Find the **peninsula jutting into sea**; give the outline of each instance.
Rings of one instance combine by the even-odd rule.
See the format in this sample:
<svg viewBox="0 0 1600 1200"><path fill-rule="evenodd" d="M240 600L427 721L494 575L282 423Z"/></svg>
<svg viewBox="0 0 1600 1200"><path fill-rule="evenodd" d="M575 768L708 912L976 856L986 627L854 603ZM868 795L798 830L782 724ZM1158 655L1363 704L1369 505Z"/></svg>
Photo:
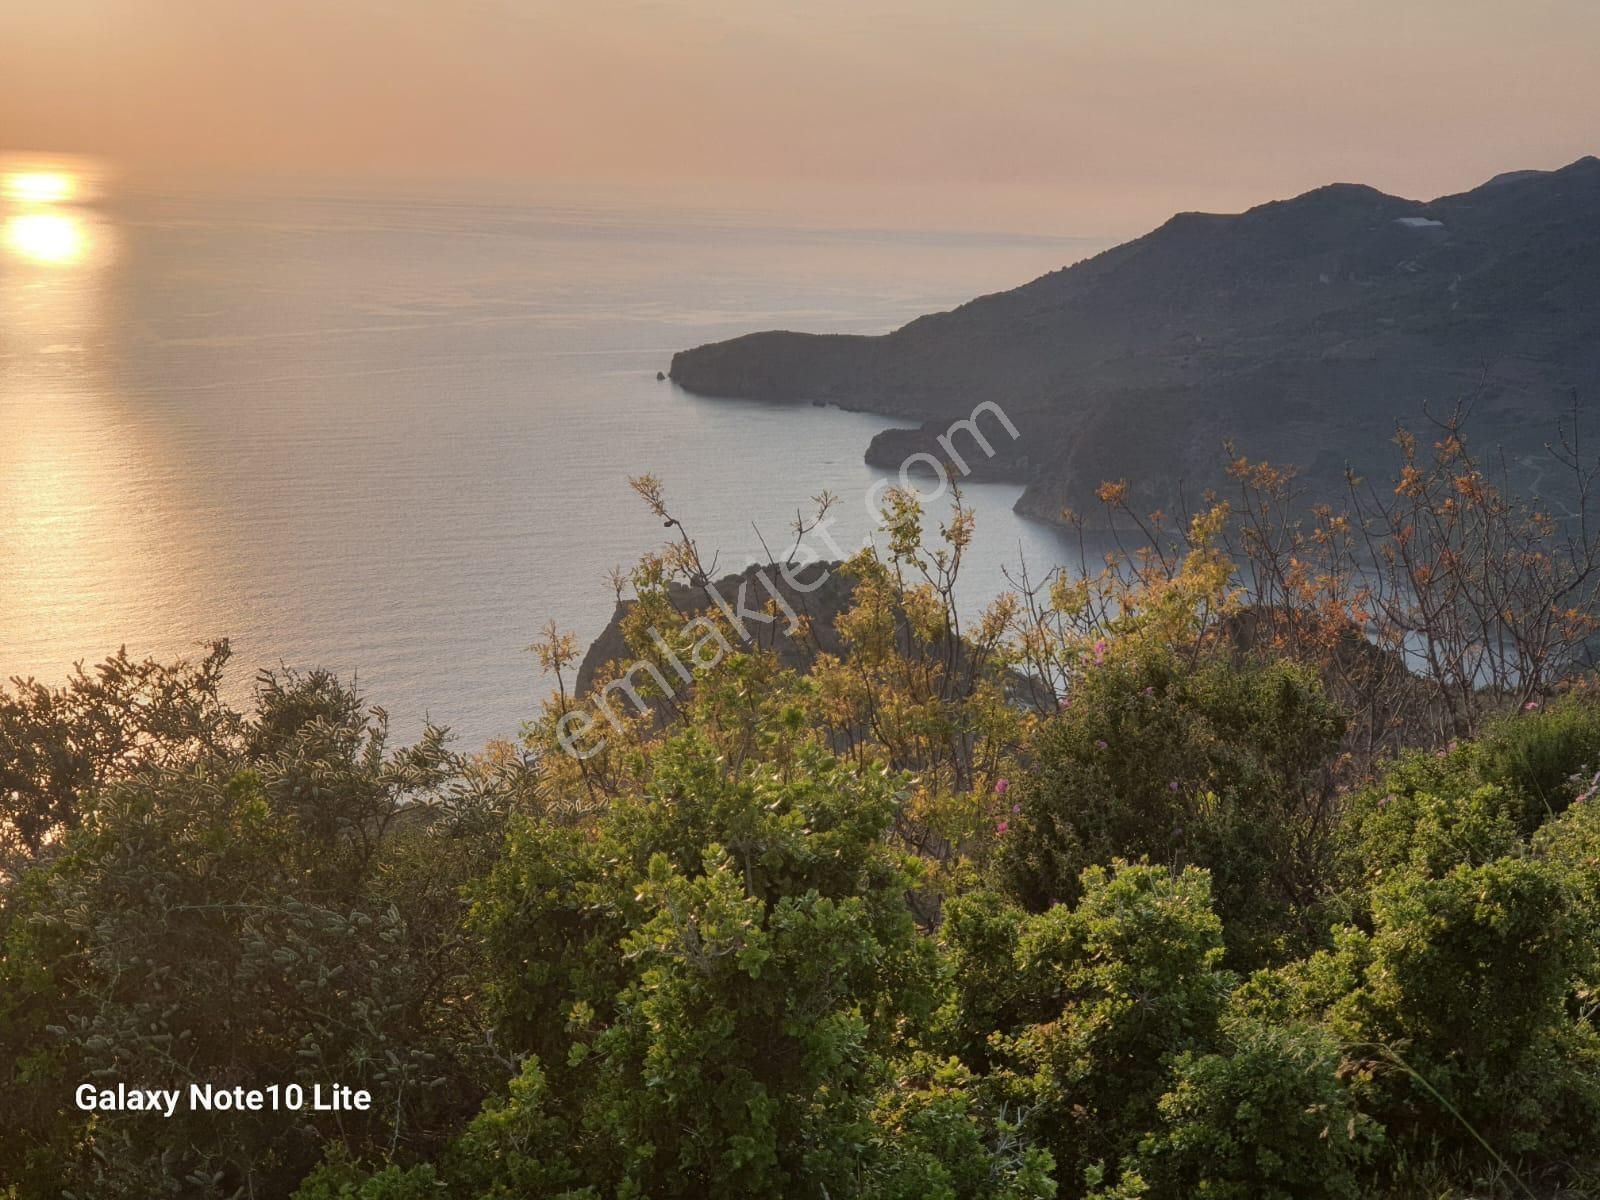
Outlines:
<svg viewBox="0 0 1600 1200"><path fill-rule="evenodd" d="M1365 472L1383 461L1396 424L1468 405L1475 434L1512 456L1516 484L1538 491L1541 471L1534 461L1561 421L1600 402L1600 159L1590 156L1557 171L1510 170L1467 192L1421 203L1363 186L1337 183L1235 215L1182 213L1144 236L1018 287L916 320L882 337L759 332L675 354L668 374L676 384L698 394L783 402L822 402L916 421L922 430L881 432L866 452L873 465L895 467L914 451L937 453L936 434L979 402L1001 403L1025 435L984 464L984 476L1026 483L1017 510L1047 520L1096 509L1095 490L1103 480L1131 480L1140 505L1176 510L1182 484L1194 495L1220 478L1224 437L1252 456L1300 466L1313 499L1342 495L1346 466Z"/></svg>

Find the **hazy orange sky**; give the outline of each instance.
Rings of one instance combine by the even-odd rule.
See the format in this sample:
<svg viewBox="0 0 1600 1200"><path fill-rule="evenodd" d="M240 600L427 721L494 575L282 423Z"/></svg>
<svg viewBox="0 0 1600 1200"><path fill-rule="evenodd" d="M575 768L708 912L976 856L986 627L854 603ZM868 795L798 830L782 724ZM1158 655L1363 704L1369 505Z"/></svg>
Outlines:
<svg viewBox="0 0 1600 1200"><path fill-rule="evenodd" d="M1356 180L1419 198L1466 188L1503 169L1556 166L1600 149L1600 3L1595 0L938 0L567 0L0 0L0 149L104 154L134 177L253 173L439 180L582 181L676 201L795 208L821 219L1132 235L1179 209L1231 210L1335 180Z"/></svg>

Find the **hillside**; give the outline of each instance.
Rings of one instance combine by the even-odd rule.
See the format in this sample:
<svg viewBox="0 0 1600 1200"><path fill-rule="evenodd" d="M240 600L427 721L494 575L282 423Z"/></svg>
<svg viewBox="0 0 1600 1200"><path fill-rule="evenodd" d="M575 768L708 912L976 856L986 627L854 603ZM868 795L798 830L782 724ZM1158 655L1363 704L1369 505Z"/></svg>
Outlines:
<svg viewBox="0 0 1600 1200"><path fill-rule="evenodd" d="M1299 464L1319 492L1338 489L1346 462L1360 469L1376 461L1398 418L1417 425L1425 404L1437 412L1469 399L1478 443L1503 443L1525 489L1538 483L1515 459L1544 445L1574 400L1592 407L1600 368L1600 160L1590 156L1554 172L1509 172L1467 193L1421 202L1341 183L1234 215L1182 213L1145 236L1016 288L920 318L880 338L768 331L681 352L671 361L670 378L696 394L778 401L831 403L927 423L923 434L880 434L867 459L890 467L984 400L1000 403L1024 435L986 466L988 475L1027 483L1019 510L1049 519L1064 506L1093 509L1093 488L1103 479L1129 477L1153 506L1217 481L1225 437L1252 456Z"/></svg>

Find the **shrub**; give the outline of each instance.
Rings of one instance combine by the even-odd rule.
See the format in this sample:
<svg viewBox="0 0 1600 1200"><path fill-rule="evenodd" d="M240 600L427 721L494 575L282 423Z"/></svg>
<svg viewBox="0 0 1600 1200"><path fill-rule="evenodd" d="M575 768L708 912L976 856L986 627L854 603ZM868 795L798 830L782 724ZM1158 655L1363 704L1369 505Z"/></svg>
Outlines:
<svg viewBox="0 0 1600 1200"><path fill-rule="evenodd" d="M935 1021L935 1042L978 1071L988 1071L992 1061L990 1039L996 1031L1017 1029L1025 1019L1036 1019L1040 1013L1041 996L1031 994L1018 970L1018 949L1025 930L1037 920L994 892L975 892L952 899L945 907L940 931L943 966L949 993Z"/></svg>
<svg viewBox="0 0 1600 1200"><path fill-rule="evenodd" d="M1539 858L1564 872L1572 890L1572 896L1582 920L1600 931L1600 802L1592 796L1585 796L1576 801L1558 818L1548 823L1537 832L1532 843L1534 852ZM1600 946L1600 936L1589 940Z"/></svg>
<svg viewBox="0 0 1600 1200"><path fill-rule="evenodd" d="M1454 1155L1464 1162L1495 1165L1527 1155L1550 1157L1582 1145L1600 1114L1600 1078L1594 1033L1574 1022L1566 1004L1574 974L1589 956L1565 874L1554 866L1524 859L1500 859L1480 866L1458 865L1435 879L1406 872L1374 892L1372 934L1342 930L1335 949L1254 977L1234 998L1237 1011L1263 1021L1321 1021L1346 1049L1348 1075L1359 1080L1362 1109L1383 1123L1398 1154Z"/></svg>
<svg viewBox="0 0 1600 1200"><path fill-rule="evenodd" d="M1499 857L1523 853L1523 844L1540 826L1595 789L1594 777L1600 769L1600 705L1587 696L1568 696L1544 710L1502 716L1476 741L1429 752L1407 751L1386 766L1377 783L1354 793L1346 803L1341 834L1345 881L1358 890L1375 885L1405 866L1434 877L1459 864L1480 865Z"/></svg>
<svg viewBox="0 0 1600 1200"><path fill-rule="evenodd" d="M658 750L648 794L616 802L588 833L555 833L534 823L515 836L506 860L480 892L477 921L488 937L508 1029L543 1030L539 1120L572 1133L566 1145L583 1181L621 1195L686 1196L789 1195L822 1186L841 1196L862 1165L868 1108L875 1081L873 1066L904 1016L925 1016L931 1001L931 945L919 937L905 900L917 877L911 861L883 843L899 804L896 780L882 771L855 772L814 746L782 771L754 762L733 773L706 739L685 734ZM527 1121L532 1092L525 1089L499 1110L502 1123Z"/></svg>
<svg viewBox="0 0 1600 1200"><path fill-rule="evenodd" d="M1244 966L1283 955L1313 934L1317 921L1309 918L1327 883L1332 849L1325 768L1343 728L1338 715L1306 672L1287 664L1236 669L1217 663L1186 670L1166 653L1145 651L1126 659L1115 655L1085 676L1066 709L1042 731L1034 748L1036 763L1015 788L1020 811L1001 842L996 873L1004 889L1034 911L1077 899L1083 869L1119 858L1206 867L1233 960Z"/></svg>
<svg viewBox="0 0 1600 1200"><path fill-rule="evenodd" d="M460 1012L437 1007L454 985L451 942L416 935L394 897L369 884L354 904L308 889L295 863L293 821L269 806L258 778L248 771L222 781L203 776L168 779L162 786L128 784L102 800L50 864L30 871L25 893L9 906L0 947L0 1042L18 1049L17 1067L0 1080L8 1152L22 1154L27 1175L108 1196L151 1196L184 1179L187 1196L225 1195L238 1188L285 1192L317 1156L320 1137L336 1135L356 1149L435 1149L460 1109L478 1103L482 1057ZM171 1118L62 1112L78 1082L99 1078L184 1091L191 1082L221 1086L337 1082L372 1092L372 1111L341 1113L338 1124L308 1111L211 1114L181 1106ZM54 1161L26 1147L30 1112L66 1133Z"/></svg>
<svg viewBox="0 0 1600 1200"><path fill-rule="evenodd" d="M11 693L0 688L0 882L8 865L37 855L52 836L79 823L85 802L107 786L148 770L177 770L214 757L229 757L236 748L243 721L219 699L223 671L231 653L226 642L217 642L199 663L135 661L123 649L88 672L80 665L65 685L56 689L30 680L13 679Z"/></svg>
<svg viewBox="0 0 1600 1200"><path fill-rule="evenodd" d="M877 1160L871 1166L863 1193L865 1200L1045 1200L1056 1195L1051 1155L1027 1139L1015 1118L985 1098L981 1079L954 1060L941 1061L923 1053L889 1064L889 1076L872 1113Z"/></svg>
<svg viewBox="0 0 1600 1200"><path fill-rule="evenodd" d="M1182 1053L1173 1064L1174 1086L1159 1101L1159 1125L1142 1141L1133 1169L1150 1184L1150 1195L1182 1200L1351 1200L1359 1194L1359 1172L1381 1144L1381 1129L1358 1109L1354 1098L1338 1077L1344 1055L1338 1041L1320 1027L1297 1025L1274 1025L1243 1018L1229 1022L1225 1050L1212 1054Z"/></svg>
<svg viewBox="0 0 1600 1200"><path fill-rule="evenodd" d="M1395 1115L1385 1123L1474 1151L1467 1125L1503 1155L1518 1155L1542 1146L1553 1151L1573 1131L1560 1128L1594 1085L1562 1064L1556 1046L1571 1029L1565 1006L1569 982L1581 956L1578 932L1560 874L1534 861L1502 860L1477 867L1459 866L1440 879L1405 878L1377 891L1374 902L1375 928L1365 987L1346 1002L1366 1041L1387 1047L1381 1057L1404 1062L1403 1074L1390 1076Z"/></svg>
<svg viewBox="0 0 1600 1200"><path fill-rule="evenodd" d="M550 1095L548 1078L536 1057L528 1057L510 1082L506 1096L489 1100L443 1159L453 1195L479 1200L505 1200L526 1196L549 1197L553 1200L598 1200L594 1189L583 1187L571 1151L574 1134L567 1122L549 1112L555 1105Z"/></svg>
<svg viewBox="0 0 1600 1200"><path fill-rule="evenodd" d="M78 818L0 894L0 1175L22 1181L22 1196L56 1196L66 1189L99 1196L285 1194L321 1155L323 1138L355 1154L426 1155L442 1147L479 1103L490 1079L474 980L482 969L464 935L460 887L493 853L498 841L497 782L470 774L434 730L417 746L390 751L381 722L360 725L359 754L324 721L293 721L265 695L258 723L225 709L217 716L203 690L184 702L170 698L140 719L204 710L208 729L228 729L230 738L176 750L153 734L133 739L151 757L107 774L76 799ZM268 1112L192 1113L184 1105L169 1119L73 1109L72 1088L96 1078L148 1088L342 1084L372 1092L372 1110L338 1114ZM322 693L352 697L328 677L319 677ZM283 736L268 746L259 735L268 723Z"/></svg>
<svg viewBox="0 0 1600 1200"><path fill-rule="evenodd" d="M407 1170L392 1164L374 1172L368 1172L344 1159L337 1159L321 1165L308 1176L294 1193L293 1200L444 1200L447 1190L432 1166L426 1164Z"/></svg>
<svg viewBox="0 0 1600 1200"><path fill-rule="evenodd" d="M1074 909L1059 906L1025 921L1015 948L1018 1026L991 1035L996 1094L1028 1110L1025 1126L1054 1156L1062 1186L1080 1178L1095 1161L1113 1160L1133 1150L1154 1119L1158 1099L1166 1089L1168 1056L1210 1047L1231 976L1221 971L1221 924L1211 909L1206 874L1192 868L1176 875L1164 868L1116 864L1111 869L1089 868L1082 880L1082 898Z"/></svg>
<svg viewBox="0 0 1600 1200"><path fill-rule="evenodd" d="M1453 771L1443 764L1419 780L1419 763L1408 760L1389 772L1379 783L1348 798L1341 831L1347 885L1354 890L1353 905L1364 912L1371 889L1405 872L1436 879L1459 865L1476 866L1521 853L1524 847L1519 825L1522 799L1501 785L1475 783L1471 771Z"/></svg>
<svg viewBox="0 0 1600 1200"><path fill-rule="evenodd" d="M1523 834L1531 834L1540 824L1564 811L1576 796L1593 789L1593 779L1600 770L1600 702L1590 695L1573 695L1562 698L1544 709L1506 716L1491 724L1475 744L1478 772L1485 781L1501 785L1522 800L1519 822Z"/></svg>

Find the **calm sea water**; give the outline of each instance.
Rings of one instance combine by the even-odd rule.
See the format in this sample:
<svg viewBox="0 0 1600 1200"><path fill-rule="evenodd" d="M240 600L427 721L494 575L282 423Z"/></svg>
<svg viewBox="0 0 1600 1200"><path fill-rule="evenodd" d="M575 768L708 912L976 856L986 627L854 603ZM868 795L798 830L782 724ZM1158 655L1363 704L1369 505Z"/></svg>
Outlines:
<svg viewBox="0 0 1600 1200"><path fill-rule="evenodd" d="M776 548L796 510L824 488L841 496L837 535L858 541L871 531L863 448L885 421L864 415L698 399L654 378L676 349L765 327L875 333L982 292L1012 286L1099 248L1072 240L810 231L733 215L340 196L144 196L6 215L0 255L0 674L60 680L74 663L116 650L171 657L215 636L233 639L239 693L259 664L325 665L351 676L411 734L426 716L454 727L467 747L514 733L549 688L525 647L550 618L588 643L610 615L608 571L658 544L662 529L627 489L628 475L655 472L692 533L731 570L762 555L757 530ZM1063 557L1057 534L1010 513L1016 487L972 487L980 528L971 576L974 605L1022 550L1037 567Z"/></svg>

